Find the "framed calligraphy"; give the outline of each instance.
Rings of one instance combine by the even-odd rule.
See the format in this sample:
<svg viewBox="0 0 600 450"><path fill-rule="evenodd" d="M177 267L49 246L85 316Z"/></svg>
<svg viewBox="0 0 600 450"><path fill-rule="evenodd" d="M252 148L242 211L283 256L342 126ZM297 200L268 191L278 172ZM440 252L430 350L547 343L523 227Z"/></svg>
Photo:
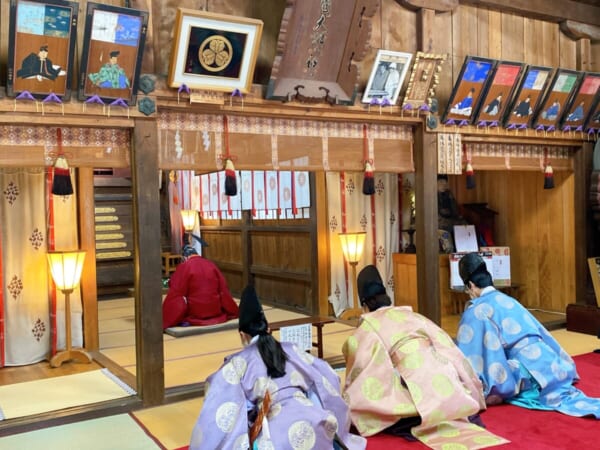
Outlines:
<svg viewBox="0 0 600 450"><path fill-rule="evenodd" d="M482 97L496 65L496 61L485 58L470 56L466 57L453 90L446 110L442 119L442 123L447 124L451 122L466 123L471 123L476 115L480 106Z"/></svg>
<svg viewBox="0 0 600 450"><path fill-rule="evenodd" d="M553 69L548 67L536 66L528 66L514 97L506 113L504 120L504 126L510 129L527 128L531 123L543 94L547 87Z"/></svg>
<svg viewBox="0 0 600 450"><path fill-rule="evenodd" d="M539 107L532 125L534 129L546 129L554 130L558 128L560 120L576 89L579 83L582 73L574 70L557 69L554 78Z"/></svg>
<svg viewBox="0 0 600 450"><path fill-rule="evenodd" d="M178 8L175 23L175 32L168 76L168 86L173 87L185 86L192 88L231 92L238 90L243 93L249 92L252 84L255 65L261 38L263 24L262 20L206 12L182 8Z"/></svg>
<svg viewBox="0 0 600 450"><path fill-rule="evenodd" d="M33 98L42 99L53 94L62 101L69 100L71 95L72 72L78 15L78 3L60 0L10 0L10 20L7 89L7 96L12 97L28 94Z"/></svg>
<svg viewBox="0 0 600 450"><path fill-rule="evenodd" d="M561 129L567 131L581 129L582 131L590 114L600 97L600 73L588 73L583 74L580 84L564 112L561 123Z"/></svg>
<svg viewBox="0 0 600 450"><path fill-rule="evenodd" d="M88 2L79 83L79 99L84 101L92 97L99 98L105 102L117 102L124 106L134 105L136 100L139 76L148 21L148 12L127 8Z"/></svg>
<svg viewBox="0 0 600 450"><path fill-rule="evenodd" d="M396 103L412 58L413 54L379 49L362 99L362 103L371 103L374 99L383 100L387 100L391 105L395 105Z"/></svg>
<svg viewBox="0 0 600 450"><path fill-rule="evenodd" d="M496 66L493 76L484 94L480 109L475 117L475 123L483 125L494 126L499 126L508 108L509 103L513 95L519 81L525 69L525 64L517 62L499 61Z"/></svg>

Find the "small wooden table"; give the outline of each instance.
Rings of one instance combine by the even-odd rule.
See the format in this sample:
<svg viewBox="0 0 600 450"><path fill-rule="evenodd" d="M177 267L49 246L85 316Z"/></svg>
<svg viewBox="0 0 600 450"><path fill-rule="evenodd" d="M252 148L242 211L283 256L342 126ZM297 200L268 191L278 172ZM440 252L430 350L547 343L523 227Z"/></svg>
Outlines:
<svg viewBox="0 0 600 450"><path fill-rule="evenodd" d="M271 331L277 331L284 327L309 324L317 328L317 337L316 342L313 340L312 346L317 348L317 353L319 358L323 358L323 350L322 329L325 324L334 323L335 319L331 317L323 316L310 316L308 317L304 317L270 323L269 326Z"/></svg>

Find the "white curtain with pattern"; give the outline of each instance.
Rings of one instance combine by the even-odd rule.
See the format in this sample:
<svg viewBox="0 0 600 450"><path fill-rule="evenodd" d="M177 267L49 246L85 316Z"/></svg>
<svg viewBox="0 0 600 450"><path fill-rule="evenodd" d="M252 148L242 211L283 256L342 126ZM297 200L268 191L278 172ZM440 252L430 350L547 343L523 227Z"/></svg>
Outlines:
<svg viewBox="0 0 600 450"><path fill-rule="evenodd" d="M392 254L399 251L400 239L398 174L375 173L375 194L370 196L362 194L363 172L328 172L326 176L331 278L329 300L337 317L346 309L353 307L353 294L357 281L352 279L351 268L344 258L338 234L344 232L364 231L367 233L363 255L356 268L357 275L365 265L373 264L377 267L392 300L394 296L394 287Z"/></svg>
<svg viewBox="0 0 600 450"><path fill-rule="evenodd" d="M0 365L11 366L31 364L50 358L53 347L65 348L64 308L64 296L60 291L54 292L46 255L48 249L67 250L77 248L77 220L76 195L65 197L47 195L49 185L46 170L0 169L0 185L2 196L0 203L0 248L0 262L2 285L0 296L0 341L3 345L1 349ZM73 346L82 346L82 312L79 289L71 295L72 329Z"/></svg>

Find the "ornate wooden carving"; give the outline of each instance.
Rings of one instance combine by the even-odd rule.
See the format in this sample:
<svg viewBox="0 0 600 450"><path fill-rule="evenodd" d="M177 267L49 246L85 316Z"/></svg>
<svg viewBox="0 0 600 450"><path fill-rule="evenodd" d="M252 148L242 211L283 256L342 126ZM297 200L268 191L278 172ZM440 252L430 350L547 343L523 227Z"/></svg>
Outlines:
<svg viewBox="0 0 600 450"><path fill-rule="evenodd" d="M327 102L333 104L353 104L356 93L359 74L356 62L363 59L370 47L369 41L372 27L371 20L379 6L379 0L348 0L344 2L334 2L330 0L288 0L282 20L276 52L266 98L310 102Z"/></svg>

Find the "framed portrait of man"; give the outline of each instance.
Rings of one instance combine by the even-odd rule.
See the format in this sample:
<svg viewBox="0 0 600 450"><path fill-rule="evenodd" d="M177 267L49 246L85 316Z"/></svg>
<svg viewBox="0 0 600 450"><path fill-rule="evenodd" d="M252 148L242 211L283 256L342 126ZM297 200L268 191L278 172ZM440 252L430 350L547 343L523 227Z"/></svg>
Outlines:
<svg viewBox="0 0 600 450"><path fill-rule="evenodd" d="M413 54L379 49L362 99L362 103L371 103L373 99L382 100L387 99L391 105L395 105L396 103L412 58Z"/></svg>
<svg viewBox="0 0 600 450"><path fill-rule="evenodd" d="M508 128L527 128L531 123L537 110L538 106L549 83L553 69L548 67L538 66L528 66L514 97L509 108L507 109L504 120L504 126Z"/></svg>
<svg viewBox="0 0 600 450"><path fill-rule="evenodd" d="M533 128L543 127L546 129L550 127L558 128L561 119L566 107L570 102L581 79L582 73L577 71L564 69L557 69L555 75L549 88L540 104L532 124Z"/></svg>
<svg viewBox="0 0 600 450"><path fill-rule="evenodd" d="M466 121L471 124L478 111L483 94L492 75L496 64L495 60L467 55L450 97L450 101L442 118L442 123Z"/></svg>
<svg viewBox="0 0 600 450"><path fill-rule="evenodd" d="M127 8L88 2L87 9L79 84L79 99L83 101L95 96L108 103L119 100L129 105L134 105L136 100L141 62L147 29L148 17L148 12Z"/></svg>
<svg viewBox="0 0 600 450"><path fill-rule="evenodd" d="M583 74L581 81L576 91L564 112L561 123L561 129L566 131L582 129L600 96L600 74L588 72Z"/></svg>
<svg viewBox="0 0 600 450"><path fill-rule="evenodd" d="M8 57L7 96L15 97L28 92L33 98L42 99L51 94L55 95L63 101L69 100L71 93L72 71L78 16L78 3L64 0L10 0L9 52Z"/></svg>

